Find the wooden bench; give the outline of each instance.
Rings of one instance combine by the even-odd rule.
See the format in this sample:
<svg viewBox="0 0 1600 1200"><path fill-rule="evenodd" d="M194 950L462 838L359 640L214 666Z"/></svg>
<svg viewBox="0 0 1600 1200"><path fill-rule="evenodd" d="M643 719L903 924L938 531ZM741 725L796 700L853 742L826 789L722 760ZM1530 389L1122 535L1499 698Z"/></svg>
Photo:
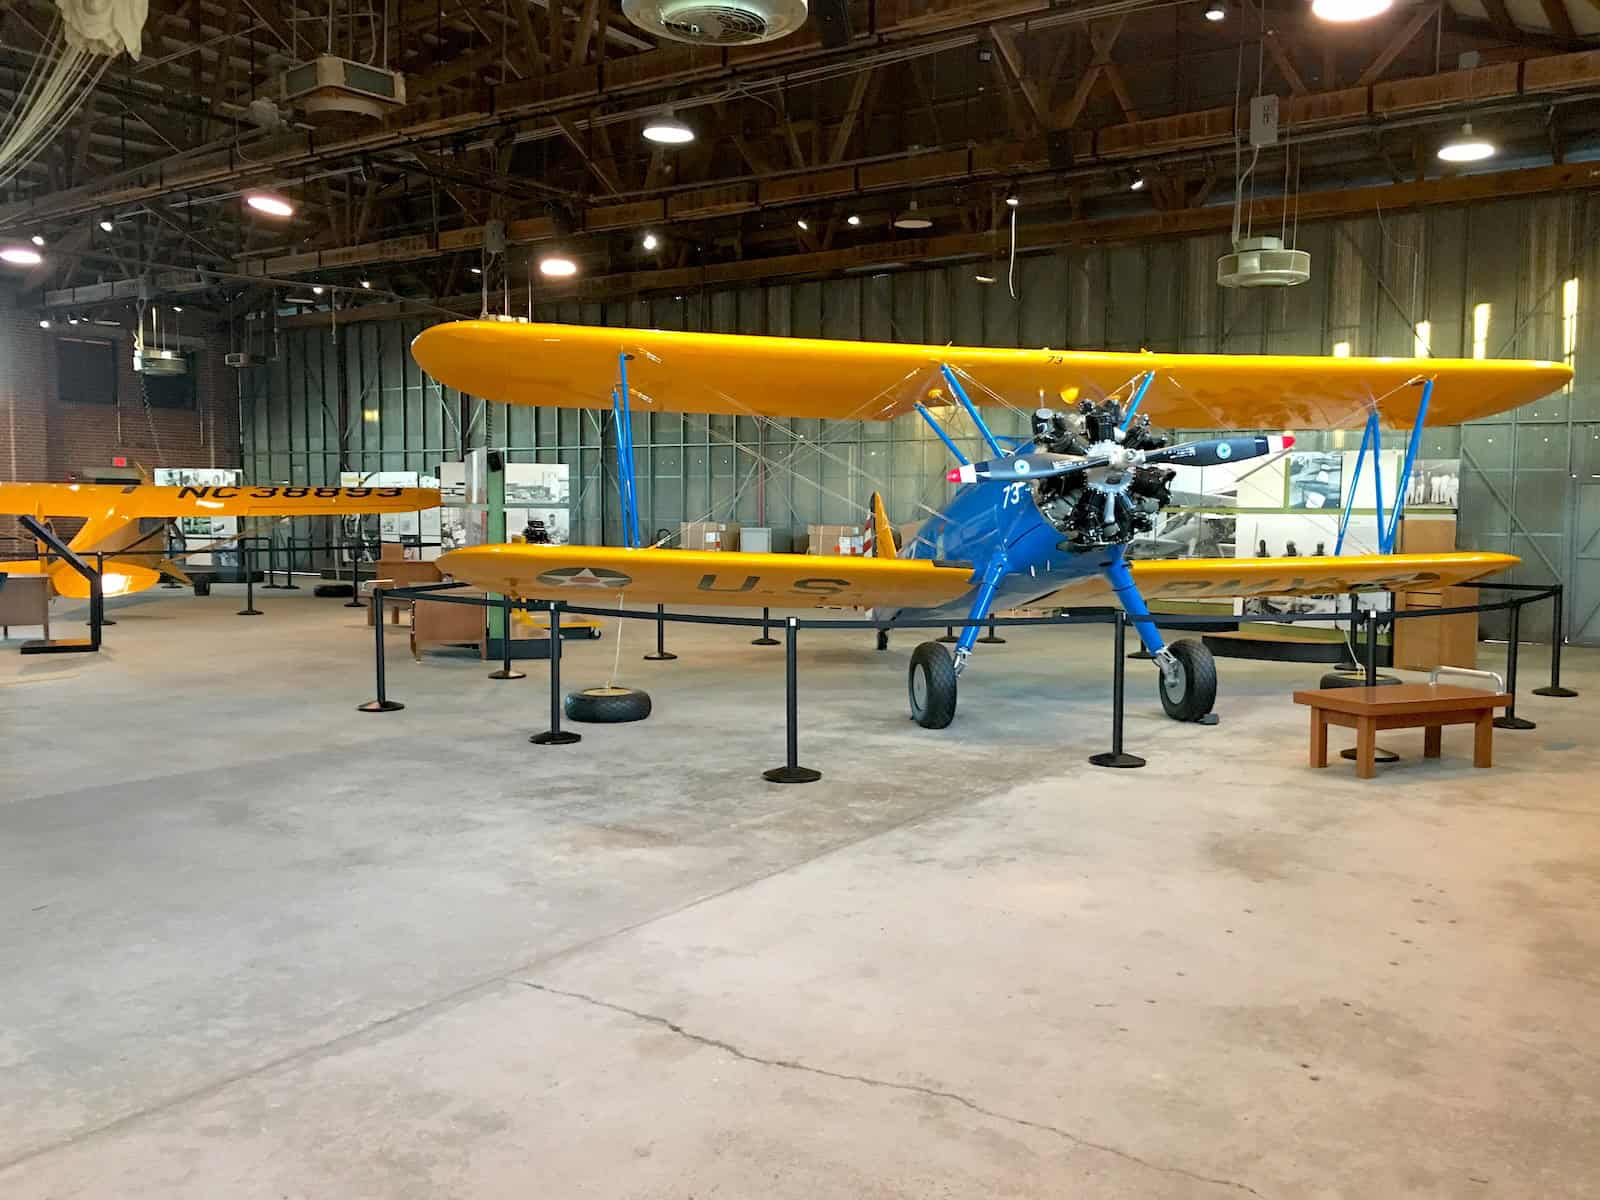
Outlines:
<svg viewBox="0 0 1600 1200"><path fill-rule="evenodd" d="M1474 767L1486 768L1492 765L1493 710L1507 706L1512 700L1507 694L1436 684L1403 684L1391 686L1343 688L1296 691L1293 702L1310 706L1310 765L1318 769L1328 766L1327 729L1329 723L1357 730L1356 762L1358 778L1373 778L1377 731L1404 728L1424 728L1424 757L1440 757L1443 725L1469 724L1474 726Z"/></svg>

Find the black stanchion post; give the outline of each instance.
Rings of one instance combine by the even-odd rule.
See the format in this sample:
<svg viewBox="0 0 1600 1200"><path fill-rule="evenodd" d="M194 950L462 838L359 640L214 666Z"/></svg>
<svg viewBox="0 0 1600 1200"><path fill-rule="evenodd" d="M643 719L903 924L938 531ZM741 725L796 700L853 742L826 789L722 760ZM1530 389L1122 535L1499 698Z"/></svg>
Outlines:
<svg viewBox="0 0 1600 1200"><path fill-rule="evenodd" d="M1112 746L1109 752L1092 755L1089 760L1092 765L1113 768L1139 768L1147 764L1144 758L1123 752L1123 735L1125 683L1124 672L1127 615L1120 608L1114 615Z"/></svg>
<svg viewBox="0 0 1600 1200"><path fill-rule="evenodd" d="M798 762L797 638L798 620L790 616L786 623L786 760L785 766L764 771L763 778L772 782L791 784L815 782L821 778L820 771L800 766Z"/></svg>
<svg viewBox="0 0 1600 1200"><path fill-rule="evenodd" d="M385 651L382 603L382 589L375 587L371 599L372 622L375 630L375 672L376 698L358 706L358 711L373 713L395 711L405 708L404 704L386 698Z"/></svg>
<svg viewBox="0 0 1600 1200"><path fill-rule="evenodd" d="M502 665L500 669L489 674L488 679L507 680L526 678L525 674L512 668L512 602L509 596L503 595L501 603L502 615Z"/></svg>
<svg viewBox="0 0 1600 1200"><path fill-rule="evenodd" d="M1364 669L1366 686L1376 686L1377 681L1378 635L1379 615L1375 607L1368 610L1365 617L1366 629L1365 660Z"/></svg>
<svg viewBox="0 0 1600 1200"><path fill-rule="evenodd" d="M1579 695L1575 690L1562 686L1560 676L1562 648L1564 640L1564 587L1558 584L1554 588L1552 618L1550 681L1548 686L1533 689L1533 694L1544 697L1571 698Z"/></svg>
<svg viewBox="0 0 1600 1200"><path fill-rule="evenodd" d="M296 552L296 540L292 523L287 531L286 542L286 568L284 573L285 581L282 586L284 590L299 590L299 585L294 582L294 571Z"/></svg>
<svg viewBox="0 0 1600 1200"><path fill-rule="evenodd" d="M751 640L752 645L768 646L779 644L777 639L770 636L770 609L765 607L762 611L762 629L761 636Z"/></svg>
<svg viewBox="0 0 1600 1200"><path fill-rule="evenodd" d="M998 634L992 617L988 625L988 630L986 634L977 638L976 641L985 644L1006 644L1006 639Z"/></svg>
<svg viewBox="0 0 1600 1200"><path fill-rule="evenodd" d="M542 745L565 745L581 741L581 735L561 728L562 702L560 678L561 647L560 612L563 605L559 602L548 602L550 644L549 651L550 703L551 709L550 728L529 738L530 743Z"/></svg>
<svg viewBox="0 0 1600 1200"><path fill-rule="evenodd" d="M89 623L93 625L97 623L101 626L110 626L118 624L115 620L106 616L104 610L104 595L103 590L104 568L104 552L96 552L96 570L102 581L102 586L98 610L98 617L96 617L96 602L91 595L91 610Z"/></svg>
<svg viewBox="0 0 1600 1200"><path fill-rule="evenodd" d="M279 590L280 586L276 581L277 557L277 532L274 527L268 533L266 581L263 585L265 589Z"/></svg>
<svg viewBox="0 0 1600 1200"><path fill-rule="evenodd" d="M934 640L938 642L946 644L955 644L959 642L959 636L954 634L953 626L947 625L946 634Z"/></svg>
<svg viewBox="0 0 1600 1200"><path fill-rule="evenodd" d="M237 615L244 616L263 615L254 606L254 575L253 538L240 538L240 559L245 578L247 592L245 608L239 611Z"/></svg>
<svg viewBox="0 0 1600 1200"><path fill-rule="evenodd" d="M1536 723L1517 716L1515 711L1516 699L1518 657L1520 637L1520 613L1523 601L1513 600L1510 610L1509 631L1506 667L1506 690L1511 698L1503 715L1494 718L1493 724L1497 728L1517 730L1531 730L1537 728Z"/></svg>
<svg viewBox="0 0 1600 1200"><path fill-rule="evenodd" d="M667 651L664 644L664 631L665 627L664 614L664 604L657 604L656 636L656 648L654 652L645 654L643 658L648 661L666 661L675 660L678 656Z"/></svg>
<svg viewBox="0 0 1600 1200"><path fill-rule="evenodd" d="M363 544L363 538L358 534L350 547L351 559L351 577L352 595L345 607L362 608L362 603L359 597L360 567L360 556Z"/></svg>

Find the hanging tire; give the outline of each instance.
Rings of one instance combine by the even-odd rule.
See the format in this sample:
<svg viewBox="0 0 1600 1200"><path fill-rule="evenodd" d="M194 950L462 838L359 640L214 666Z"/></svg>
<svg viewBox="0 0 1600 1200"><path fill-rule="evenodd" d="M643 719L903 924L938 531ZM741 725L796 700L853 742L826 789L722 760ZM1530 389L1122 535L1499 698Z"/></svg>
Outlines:
<svg viewBox="0 0 1600 1200"><path fill-rule="evenodd" d="M565 698L564 711L567 718L574 721L592 723L624 723L642 720L648 717L653 709L649 694L639 689L612 687L595 687L569 693Z"/></svg>
<svg viewBox="0 0 1600 1200"><path fill-rule="evenodd" d="M934 640L918 645L911 658L908 679L908 691L912 719L924 728L941 729L949 726L955 714L957 699L957 678L953 658L943 645Z"/></svg>
<svg viewBox="0 0 1600 1200"><path fill-rule="evenodd" d="M1158 669L1158 689L1164 710L1170 718L1180 721L1197 721L1211 712L1216 698L1217 680L1215 661L1209 649L1195 639L1181 639L1170 644L1167 649L1175 661L1172 681L1165 669Z"/></svg>

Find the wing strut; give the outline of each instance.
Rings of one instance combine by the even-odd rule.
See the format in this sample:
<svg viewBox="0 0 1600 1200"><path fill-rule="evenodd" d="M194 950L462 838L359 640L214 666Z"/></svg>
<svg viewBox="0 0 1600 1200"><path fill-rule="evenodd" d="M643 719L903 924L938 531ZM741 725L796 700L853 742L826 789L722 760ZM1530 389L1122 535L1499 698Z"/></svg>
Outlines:
<svg viewBox="0 0 1600 1200"><path fill-rule="evenodd" d="M925 406L920 402L916 402L915 409L949 450L961 466L969 465L969 461L959 448Z"/></svg>
<svg viewBox="0 0 1600 1200"><path fill-rule="evenodd" d="M1366 460L1371 458L1374 481L1374 500L1379 553L1394 554L1397 535L1434 386L1434 379L1419 379L1411 381L1422 387L1417 414L1397 481L1397 491L1387 522L1383 502L1381 467L1381 433L1377 409L1370 410L1341 518L1334 553L1336 557L1341 553L1354 505L1357 489Z"/></svg>
<svg viewBox="0 0 1600 1200"><path fill-rule="evenodd" d="M1120 428L1126 430L1130 427L1147 392L1154 380L1156 375L1154 370L1144 372L1134 392Z"/></svg>
<svg viewBox="0 0 1600 1200"><path fill-rule="evenodd" d="M993 435L948 364L941 364L940 371L959 402L972 420L980 435L996 457L1003 456L1005 452Z"/></svg>
<svg viewBox="0 0 1600 1200"><path fill-rule="evenodd" d="M624 540L629 547L638 548L642 542L637 504L635 462L627 370L628 353L624 351L618 354L620 388L613 390L612 399L617 438L620 490L623 510Z"/></svg>

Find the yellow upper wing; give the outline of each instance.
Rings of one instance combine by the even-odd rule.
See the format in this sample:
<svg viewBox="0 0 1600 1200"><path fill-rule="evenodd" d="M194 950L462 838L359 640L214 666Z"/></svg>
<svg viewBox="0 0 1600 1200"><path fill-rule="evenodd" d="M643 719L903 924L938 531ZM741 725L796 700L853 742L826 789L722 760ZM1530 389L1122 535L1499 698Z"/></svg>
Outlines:
<svg viewBox="0 0 1600 1200"><path fill-rule="evenodd" d="M604 607L621 596L629 602L756 607L839 606L843 607L930 606L950 601L971 589L971 567L943 566L930 561L781 554L525 544L492 544L452 550L436 560L442 572L490 591L522 598L559 599L585 607Z"/></svg>
<svg viewBox="0 0 1600 1200"><path fill-rule="evenodd" d="M217 516L253 517L329 515L352 513L414 512L440 505L438 489L391 487L329 487L265 485L211 486L164 486L141 484L0 483L0 513L41 517L120 518L124 519Z"/></svg>
<svg viewBox="0 0 1600 1200"><path fill-rule="evenodd" d="M1158 426L1181 428L1337 428L1360 424L1375 406L1386 425L1405 426L1414 422L1421 390L1407 383L1424 375L1436 381L1427 424L1453 424L1513 408L1565 386L1572 371L1560 363L1502 360L1388 359L1001 349L692 333L569 325L463 321L432 326L413 340L413 354L424 369L446 385L501 402L579 408L610 408L620 352L627 352L631 402L643 410L837 419L885 419L902 414L937 385L937 365L947 362L982 386L967 388L975 404L1006 403L1029 410L1073 387L1091 396L1109 393L1148 369L1157 373L1142 408Z"/></svg>

